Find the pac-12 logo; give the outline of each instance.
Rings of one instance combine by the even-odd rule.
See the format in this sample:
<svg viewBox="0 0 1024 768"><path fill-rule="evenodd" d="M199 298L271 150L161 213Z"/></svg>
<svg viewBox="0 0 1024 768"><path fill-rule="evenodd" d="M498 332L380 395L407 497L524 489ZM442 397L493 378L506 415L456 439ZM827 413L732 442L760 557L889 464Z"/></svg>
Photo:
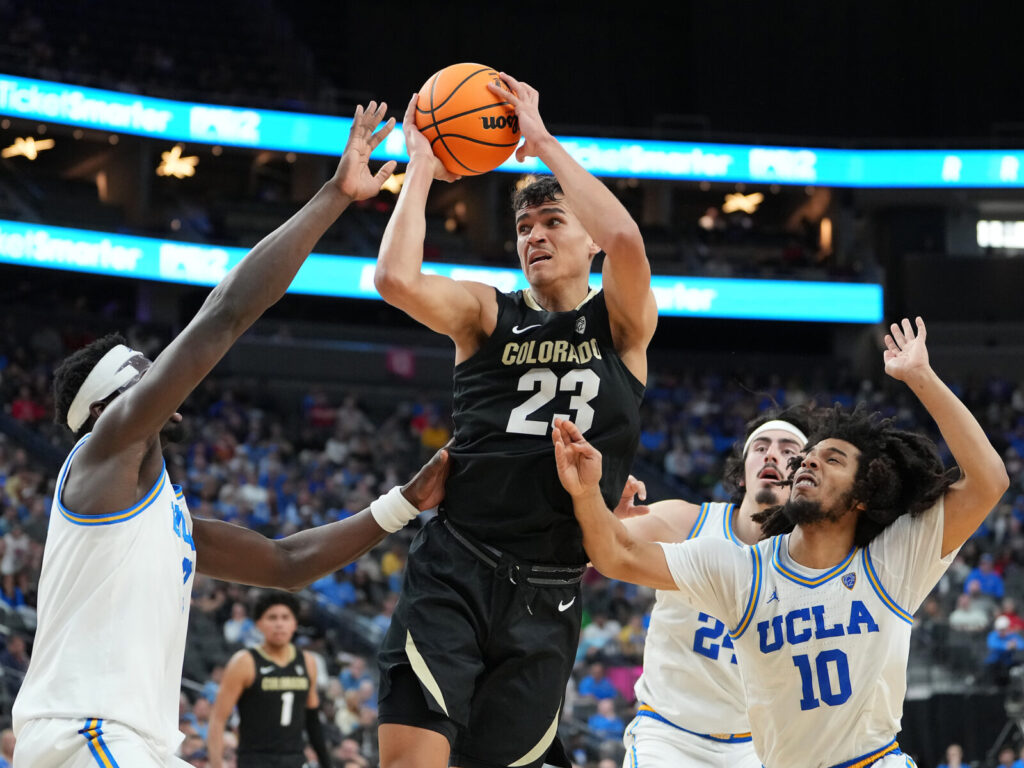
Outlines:
<svg viewBox="0 0 1024 768"><path fill-rule="evenodd" d="M502 129L509 128L515 133L519 133L519 120L517 115L488 116L483 116L480 118L482 122L482 126L485 130Z"/></svg>

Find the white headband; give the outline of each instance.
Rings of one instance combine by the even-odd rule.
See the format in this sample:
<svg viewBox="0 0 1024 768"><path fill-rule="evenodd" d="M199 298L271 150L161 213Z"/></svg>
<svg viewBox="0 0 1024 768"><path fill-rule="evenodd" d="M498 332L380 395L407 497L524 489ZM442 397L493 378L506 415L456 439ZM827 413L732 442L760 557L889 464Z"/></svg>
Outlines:
<svg viewBox="0 0 1024 768"><path fill-rule="evenodd" d="M129 359L142 354L122 344L118 344L105 354L89 373L73 400L68 412L67 423L72 432L77 432L89 417L91 404L104 399L137 376L139 372L136 368L128 365Z"/></svg>
<svg viewBox="0 0 1024 768"><path fill-rule="evenodd" d="M807 442L807 438L803 432L791 423L781 420L771 420L756 428L747 439L744 445L742 455L745 457L751 444L765 432L777 430L786 432L792 435L800 441L801 447L805 446Z"/></svg>

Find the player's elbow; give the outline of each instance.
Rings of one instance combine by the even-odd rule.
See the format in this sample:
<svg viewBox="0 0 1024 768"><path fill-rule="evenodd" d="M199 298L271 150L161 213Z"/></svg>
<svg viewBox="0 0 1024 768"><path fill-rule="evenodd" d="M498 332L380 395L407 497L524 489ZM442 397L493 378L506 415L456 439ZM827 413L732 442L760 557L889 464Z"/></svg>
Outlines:
<svg viewBox="0 0 1024 768"><path fill-rule="evenodd" d="M603 239L602 249L613 257L621 255L627 256L632 255L639 257L645 256L643 239L640 229L634 220L627 215L621 221L615 222L611 229Z"/></svg>
<svg viewBox="0 0 1024 768"><path fill-rule="evenodd" d="M386 265L378 261L374 274L374 286L382 298L389 303L400 303L403 298L415 292L415 284L420 274L403 273L403 271Z"/></svg>

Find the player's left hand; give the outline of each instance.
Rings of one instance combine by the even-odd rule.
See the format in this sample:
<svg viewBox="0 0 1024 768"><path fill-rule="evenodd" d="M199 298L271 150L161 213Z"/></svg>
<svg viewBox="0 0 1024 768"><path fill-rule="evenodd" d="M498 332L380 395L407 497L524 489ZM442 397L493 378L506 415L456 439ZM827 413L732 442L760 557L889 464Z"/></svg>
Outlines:
<svg viewBox="0 0 1024 768"><path fill-rule="evenodd" d="M580 496L598 489L602 473L602 457L600 452L586 441L579 429L571 421L555 418L553 427L552 437L558 474L563 487L573 496Z"/></svg>
<svg viewBox="0 0 1024 768"><path fill-rule="evenodd" d="M632 475L629 475L619 502L613 512L620 520L648 514L650 510L649 506L644 504L635 504L635 498L639 497L640 502L646 500L646 488L645 484Z"/></svg>
<svg viewBox="0 0 1024 768"><path fill-rule="evenodd" d="M402 493L408 501L422 511L436 507L444 499L445 485L450 469L450 457L447 449L452 443L451 439L447 444L436 452L428 463L424 465L408 483L402 487Z"/></svg>
<svg viewBox="0 0 1024 768"><path fill-rule="evenodd" d="M361 105L357 106L346 146L332 181L344 195L355 201L362 200L375 196L394 171L397 165L396 161L388 161L375 174L371 173L368 164L370 154L384 140L394 127L395 119L391 117L379 131L374 132L386 113L387 105L383 101L379 105L372 100L365 108Z"/></svg>
<svg viewBox="0 0 1024 768"><path fill-rule="evenodd" d="M547 130L539 113L539 92L526 83L519 81L502 71L499 75L511 92L507 91L492 83L487 84L488 89L494 94L509 102L514 108L519 119L520 135L526 140L517 149L515 154L518 161L523 162L527 157L537 156L540 150L539 146L543 140L550 138L550 134Z"/></svg>
<svg viewBox="0 0 1024 768"><path fill-rule="evenodd" d="M904 318L901 325L893 323L890 328L891 333L886 335L884 341L886 348L883 355L885 373L897 380L907 382L916 375L926 372L930 369L929 360L926 344L926 329L922 317L916 317L916 334L908 318Z"/></svg>

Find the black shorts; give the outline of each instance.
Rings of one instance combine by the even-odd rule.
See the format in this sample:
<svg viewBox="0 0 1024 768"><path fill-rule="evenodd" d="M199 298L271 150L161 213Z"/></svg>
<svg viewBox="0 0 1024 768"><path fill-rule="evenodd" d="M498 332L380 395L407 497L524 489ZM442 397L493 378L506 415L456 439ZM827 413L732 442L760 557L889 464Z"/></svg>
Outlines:
<svg viewBox="0 0 1024 768"><path fill-rule="evenodd" d="M547 762L567 765L556 731L566 685L574 664L582 614L579 578L582 568L518 567L507 558L490 565L468 549L439 518L432 519L419 534L411 546L401 594L381 650L380 721L427 728L445 734L452 746L451 762L464 768L535 767ZM409 686L409 669L420 685Z"/></svg>
<svg viewBox="0 0 1024 768"><path fill-rule="evenodd" d="M306 763L305 756L301 754L252 753L240 754L236 757L237 768L302 768Z"/></svg>

